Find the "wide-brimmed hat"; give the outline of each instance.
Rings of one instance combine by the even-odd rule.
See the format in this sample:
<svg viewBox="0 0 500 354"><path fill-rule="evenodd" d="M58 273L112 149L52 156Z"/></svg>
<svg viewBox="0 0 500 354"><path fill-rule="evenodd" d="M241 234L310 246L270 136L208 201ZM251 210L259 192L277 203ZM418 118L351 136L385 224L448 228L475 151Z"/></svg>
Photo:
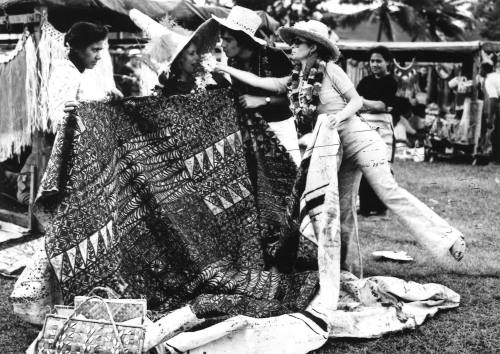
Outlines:
<svg viewBox="0 0 500 354"><path fill-rule="evenodd" d="M222 18L212 15L212 18L216 21L221 25L235 31L240 31L244 33L253 40L260 45L265 45L268 43L262 39L255 36L255 34L259 28L262 23L261 17L255 12L249 9L239 6L234 6L229 13L227 18Z"/></svg>
<svg viewBox="0 0 500 354"><path fill-rule="evenodd" d="M145 49L146 59L147 63L159 74L169 71L172 64L185 49L196 39L197 45L197 50L200 55L210 52L214 49L218 41L217 35L218 29L218 25L216 21L209 19L199 26L195 32L191 32L181 28L175 27L167 28L146 15L135 9L130 11L129 15L136 25L144 31L151 39Z"/></svg>
<svg viewBox="0 0 500 354"><path fill-rule="evenodd" d="M299 37L315 43L321 46L327 50L336 61L340 55L340 51L335 43L329 39L329 31L327 26L321 22L314 20L307 21L302 21L298 22L292 27L282 27L277 30L280 36L286 43L290 45L295 37Z"/></svg>

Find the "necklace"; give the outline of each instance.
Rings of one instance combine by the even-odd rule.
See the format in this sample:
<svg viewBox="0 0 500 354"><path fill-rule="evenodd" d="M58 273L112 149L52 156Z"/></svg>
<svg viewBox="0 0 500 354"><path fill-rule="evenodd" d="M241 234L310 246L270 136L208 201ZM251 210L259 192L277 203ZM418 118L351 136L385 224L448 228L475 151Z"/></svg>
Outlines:
<svg viewBox="0 0 500 354"><path fill-rule="evenodd" d="M321 89L326 64L324 60L316 59L310 69L306 72L301 69L300 63L296 64L292 72L291 79L288 85L288 96L290 103L290 108L295 118L298 135L301 136L312 131L315 124L317 115L316 111L319 104L319 93Z"/></svg>

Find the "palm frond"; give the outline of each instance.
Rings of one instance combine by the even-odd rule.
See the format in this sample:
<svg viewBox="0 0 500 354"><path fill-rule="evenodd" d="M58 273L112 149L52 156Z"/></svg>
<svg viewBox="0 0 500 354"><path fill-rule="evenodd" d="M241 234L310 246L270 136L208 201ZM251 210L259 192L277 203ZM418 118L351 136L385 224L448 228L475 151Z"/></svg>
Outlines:
<svg viewBox="0 0 500 354"><path fill-rule="evenodd" d="M382 30L383 32L386 36L389 41L394 41L393 28L391 21L391 17L389 12L384 12L380 14L380 25L382 26Z"/></svg>
<svg viewBox="0 0 500 354"><path fill-rule="evenodd" d="M344 27L348 27L352 29L354 29L362 23L366 22L370 20L373 13L373 11L371 10L364 10L357 13L345 15L341 15L337 18L337 22L339 26Z"/></svg>
<svg viewBox="0 0 500 354"><path fill-rule="evenodd" d="M424 32L425 32L426 28L425 24L423 24L415 10L410 7L406 6L399 9L399 11L391 12L390 16L393 22L397 23L399 27L413 38L416 38Z"/></svg>
<svg viewBox="0 0 500 354"><path fill-rule="evenodd" d="M355 5L359 4L368 5L373 3L373 0L340 0L339 4L351 4Z"/></svg>

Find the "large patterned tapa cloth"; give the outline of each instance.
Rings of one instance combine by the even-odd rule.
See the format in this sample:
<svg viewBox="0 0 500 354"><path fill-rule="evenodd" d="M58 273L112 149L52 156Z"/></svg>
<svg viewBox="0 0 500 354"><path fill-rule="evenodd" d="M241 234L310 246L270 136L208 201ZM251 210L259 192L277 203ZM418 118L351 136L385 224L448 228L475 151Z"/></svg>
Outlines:
<svg viewBox="0 0 500 354"><path fill-rule="evenodd" d="M36 203L37 214L46 225L46 251L66 303L71 302L74 295L87 293L96 286L109 286L126 297L146 297L149 307L168 311L190 302L198 317L240 314L261 317L301 310L308 305L318 290L318 273L314 271L284 274L265 271L269 266L278 266L275 255L279 252L280 234L291 229L284 228L287 202L295 180L296 167L264 122L237 115L230 92L224 89L186 96L135 98L112 105L108 103L89 103L79 107L78 116L70 117L61 125Z"/></svg>

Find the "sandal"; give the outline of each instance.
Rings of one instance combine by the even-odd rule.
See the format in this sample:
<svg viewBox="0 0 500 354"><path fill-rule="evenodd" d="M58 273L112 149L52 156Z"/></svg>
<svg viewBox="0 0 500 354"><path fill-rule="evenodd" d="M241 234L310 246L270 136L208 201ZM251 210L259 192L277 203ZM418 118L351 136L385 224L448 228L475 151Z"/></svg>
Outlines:
<svg viewBox="0 0 500 354"><path fill-rule="evenodd" d="M450 252L456 261L461 261L464 256L466 247L466 244L463 236L460 236L455 242L450 249Z"/></svg>

